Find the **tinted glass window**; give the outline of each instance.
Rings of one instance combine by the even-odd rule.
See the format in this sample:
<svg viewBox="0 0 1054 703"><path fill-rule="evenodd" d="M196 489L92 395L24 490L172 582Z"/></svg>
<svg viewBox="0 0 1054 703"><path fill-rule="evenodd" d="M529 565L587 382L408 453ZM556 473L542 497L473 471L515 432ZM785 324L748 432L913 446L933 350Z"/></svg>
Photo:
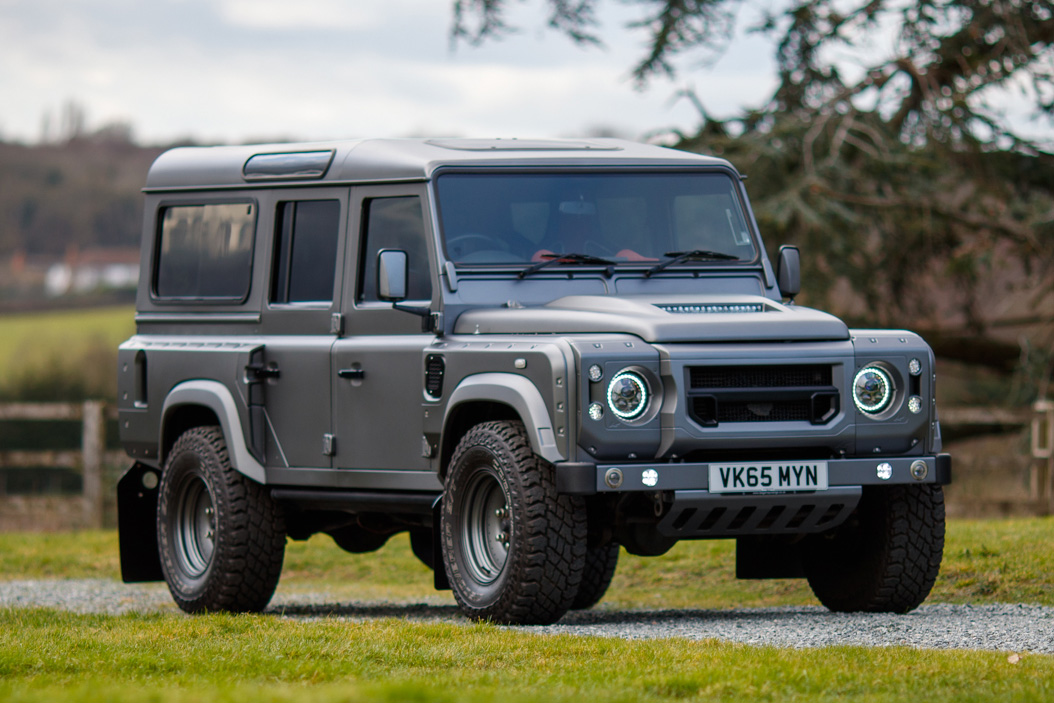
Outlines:
<svg viewBox="0 0 1054 703"><path fill-rule="evenodd" d="M180 299L242 299L248 294L251 276L251 263L255 221L255 206L246 203L176 206L163 209L154 289L158 297Z"/></svg>
<svg viewBox="0 0 1054 703"><path fill-rule="evenodd" d="M379 251L386 249L404 250L408 256L409 273L408 282L408 298L412 300L431 300L432 292L424 223L420 199L416 196L371 199L364 203L364 224L365 238L360 261L360 276L358 292L358 301L375 301L379 299L377 295L377 256Z"/></svg>
<svg viewBox="0 0 1054 703"><path fill-rule="evenodd" d="M546 254L575 252L603 257L618 262L659 261L667 252L706 249L753 261L756 253L733 180L722 173L552 173L544 174L504 173L470 174L452 173L439 176L437 187L443 238L447 257L459 264L514 264L542 260Z"/></svg>
<svg viewBox="0 0 1054 703"><path fill-rule="evenodd" d="M274 272L272 280L272 302L282 303L332 301L336 266L336 256L340 222L340 203L336 200L281 202L278 209Z"/></svg>

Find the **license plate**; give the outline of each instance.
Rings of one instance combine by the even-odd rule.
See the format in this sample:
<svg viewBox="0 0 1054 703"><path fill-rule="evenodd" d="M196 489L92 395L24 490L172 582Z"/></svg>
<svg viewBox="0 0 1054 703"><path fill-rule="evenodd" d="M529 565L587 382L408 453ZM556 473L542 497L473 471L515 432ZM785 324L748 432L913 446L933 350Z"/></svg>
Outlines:
<svg viewBox="0 0 1054 703"><path fill-rule="evenodd" d="M797 491L827 490L828 486L828 466L826 461L813 461L809 462L769 462L709 464L709 492L714 493Z"/></svg>

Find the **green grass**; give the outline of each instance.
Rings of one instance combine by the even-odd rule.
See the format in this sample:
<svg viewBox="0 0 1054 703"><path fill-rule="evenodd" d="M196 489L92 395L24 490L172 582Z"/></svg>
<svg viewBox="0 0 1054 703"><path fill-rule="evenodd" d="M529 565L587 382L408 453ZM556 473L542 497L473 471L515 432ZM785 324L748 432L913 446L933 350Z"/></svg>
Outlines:
<svg viewBox="0 0 1054 703"><path fill-rule="evenodd" d="M390 619L360 623L337 620L293 621L277 616L184 616L172 614L141 616L85 616L37 610L0 610L0 699L12 703L36 701L469 701L711 701L1049 701L1054 695L1054 657L1025 654L1015 664L1003 653L844 647L806 650L675 640L633 642L613 639L534 635L485 625L422 624Z"/></svg>
<svg viewBox="0 0 1054 703"><path fill-rule="evenodd" d="M1021 602L1054 605L1054 517L993 521L949 521L942 573L929 600L956 603ZM734 541L681 542L663 557L641 558L623 553L614 582L600 607L615 608L711 608L812 604L816 602L804 580L739 581L734 578ZM279 593L311 591L331 594L334 599L369 601L451 600L448 594L432 590L432 573L412 556L405 534L392 539L380 552L358 555L344 553L324 534L304 542L289 541ZM117 533L101 531L63 534L0 533L0 579L53 578L119 578Z"/></svg>
<svg viewBox="0 0 1054 703"><path fill-rule="evenodd" d="M84 351L95 342L115 348L135 332L134 307L126 306L77 310L66 310L0 315L0 369L8 369L15 362L27 355L34 355L49 347L57 347L67 354L76 355ZM4 378L0 370L0 382Z"/></svg>
<svg viewBox="0 0 1054 703"><path fill-rule="evenodd" d="M1054 699L1054 656L1024 654L1014 663L1006 653L845 647L803 650L678 640L632 641L529 634L491 626L407 622L396 618L356 622L333 617L294 621L279 615L183 615L173 610L149 615L101 616L28 609L0 609L0 701L16 703L58 700L93 703L100 701L455 701L745 701L1049 701ZM944 566L931 600L969 603L1026 602L1054 605L1054 556L1049 548L1054 518L1001 521L950 521ZM664 557L644 559L623 554L613 587L599 607L704 608L815 603L805 584L799 581L735 582L733 542L683 542ZM430 571L415 560L403 535L375 554L347 555L323 535L304 542L290 542L278 595L315 590L337 601L373 600L453 602L448 593L434 592ZM112 530L63 534L0 533L0 578L118 578L117 537Z"/></svg>
<svg viewBox="0 0 1054 703"><path fill-rule="evenodd" d="M0 316L0 399L21 401L66 401L90 398L113 399L116 389L117 346L134 333L134 308L126 306L108 308L16 314Z"/></svg>

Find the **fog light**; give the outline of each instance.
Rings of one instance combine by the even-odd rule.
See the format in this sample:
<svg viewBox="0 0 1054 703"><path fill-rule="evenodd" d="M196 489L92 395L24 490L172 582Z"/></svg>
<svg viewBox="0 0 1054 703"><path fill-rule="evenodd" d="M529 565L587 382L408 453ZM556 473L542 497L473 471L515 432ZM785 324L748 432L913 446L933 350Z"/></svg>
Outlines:
<svg viewBox="0 0 1054 703"><path fill-rule="evenodd" d="M916 414L920 413L922 409L922 401L921 397L917 396L911 396L908 401L908 408L911 413Z"/></svg>
<svg viewBox="0 0 1054 703"><path fill-rule="evenodd" d="M598 364L594 364L589 367L588 372L588 377L590 381L595 382L599 382L603 377L603 370Z"/></svg>
<svg viewBox="0 0 1054 703"><path fill-rule="evenodd" d="M604 407L599 403L594 402L589 405L588 410L588 414L591 419L595 421L598 421L602 419L604 414Z"/></svg>
<svg viewBox="0 0 1054 703"><path fill-rule="evenodd" d="M892 476L893 469L891 464L887 462L883 462L878 465L876 471L877 477L882 480L889 480Z"/></svg>

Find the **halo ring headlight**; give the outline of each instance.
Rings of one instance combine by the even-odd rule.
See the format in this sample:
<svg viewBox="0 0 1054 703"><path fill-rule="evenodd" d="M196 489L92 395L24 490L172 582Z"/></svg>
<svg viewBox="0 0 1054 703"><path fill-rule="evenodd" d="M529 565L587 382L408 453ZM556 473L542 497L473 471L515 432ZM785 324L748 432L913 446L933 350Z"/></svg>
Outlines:
<svg viewBox="0 0 1054 703"><path fill-rule="evenodd" d="M889 373L878 365L868 365L859 370L854 378L852 386L852 392L854 403L860 411L869 415L876 415L889 407L893 399L895 388L893 381Z"/></svg>
<svg viewBox="0 0 1054 703"><path fill-rule="evenodd" d="M645 412L650 401L650 391L647 383L641 375L633 371L623 370L613 376L607 388L607 404L611 411L619 418L623 420L631 420L641 417Z"/></svg>

